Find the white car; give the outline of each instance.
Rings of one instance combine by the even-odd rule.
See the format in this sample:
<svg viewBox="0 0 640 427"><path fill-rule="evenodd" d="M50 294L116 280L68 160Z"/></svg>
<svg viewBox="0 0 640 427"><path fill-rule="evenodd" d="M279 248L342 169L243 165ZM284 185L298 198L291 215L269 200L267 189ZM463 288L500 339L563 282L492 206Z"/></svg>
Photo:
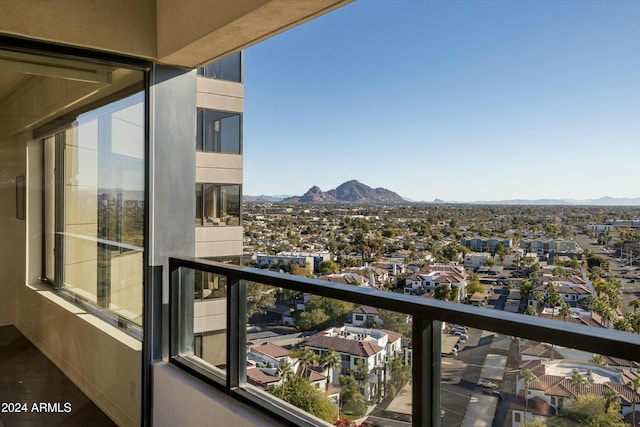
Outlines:
<svg viewBox="0 0 640 427"><path fill-rule="evenodd" d="M459 339L464 341L468 340L468 336L462 332L458 331L455 331L451 333L451 335L460 337L459 338Z"/></svg>
<svg viewBox="0 0 640 427"><path fill-rule="evenodd" d="M498 388L498 385L486 379L481 378L478 382L477 385L481 387L494 389Z"/></svg>

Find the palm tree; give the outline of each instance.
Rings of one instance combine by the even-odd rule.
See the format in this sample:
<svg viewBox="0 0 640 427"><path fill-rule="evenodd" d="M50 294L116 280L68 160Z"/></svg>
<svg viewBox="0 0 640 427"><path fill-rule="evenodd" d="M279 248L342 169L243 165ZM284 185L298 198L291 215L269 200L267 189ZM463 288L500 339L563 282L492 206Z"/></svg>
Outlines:
<svg viewBox="0 0 640 427"><path fill-rule="evenodd" d="M589 383L585 377L576 369L574 369L572 373L572 375L570 379L571 385L575 388L576 388L581 385L588 385Z"/></svg>
<svg viewBox="0 0 640 427"><path fill-rule="evenodd" d="M593 316L592 317L594 307L597 303L598 302L598 298L594 295L590 295L582 301L586 305L590 312L590 320L589 324L591 325Z"/></svg>
<svg viewBox="0 0 640 427"><path fill-rule="evenodd" d="M638 394L638 390L640 389L640 377L637 377L627 383L626 385L633 389L634 393L634 395L632 401L632 425L635 427L636 425L636 415L635 417L636 409L636 402Z"/></svg>
<svg viewBox="0 0 640 427"><path fill-rule="evenodd" d="M524 385L525 393L525 403L524 420L526 424L528 406L528 395L529 387L534 381L538 380L537 376L529 369L525 369L519 374L517 378L523 381Z"/></svg>
<svg viewBox="0 0 640 427"><path fill-rule="evenodd" d="M640 299L635 299L631 301L630 301L628 305L629 307L633 307L633 312L636 313L637 309L640 308Z"/></svg>
<svg viewBox="0 0 640 427"><path fill-rule="evenodd" d="M326 388L328 389L329 385L331 381L331 373L334 368L338 368L342 366L342 362L341 361L340 356L337 355L333 349L327 350L327 352L323 354L320 360L320 363L323 369L327 371L327 377Z"/></svg>
<svg viewBox="0 0 640 427"><path fill-rule="evenodd" d="M286 382L290 379L293 374L292 368L291 364L287 361L283 361L285 362L280 363L277 373L280 378L282 378L282 387L284 388L286 384Z"/></svg>
<svg viewBox="0 0 640 427"><path fill-rule="evenodd" d="M300 362L303 366L303 376L306 376L306 371L307 373L308 366L312 365L318 362L318 356L313 350L309 349L304 349L306 350L301 351L297 356Z"/></svg>
<svg viewBox="0 0 640 427"><path fill-rule="evenodd" d="M603 395L605 399L605 412L608 412L611 406L617 414L620 410L620 403L621 403L619 394L613 389L608 386L605 390Z"/></svg>
<svg viewBox="0 0 640 427"><path fill-rule="evenodd" d="M569 305L568 304L563 302L560 307L559 314L563 319L563 321L566 321L566 318L572 314L572 311Z"/></svg>

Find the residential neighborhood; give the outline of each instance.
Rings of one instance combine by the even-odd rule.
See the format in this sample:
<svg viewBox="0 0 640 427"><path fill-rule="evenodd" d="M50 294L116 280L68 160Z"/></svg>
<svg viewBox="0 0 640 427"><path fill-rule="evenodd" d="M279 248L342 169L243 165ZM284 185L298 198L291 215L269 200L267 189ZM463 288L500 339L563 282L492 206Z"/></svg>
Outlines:
<svg viewBox="0 0 640 427"><path fill-rule="evenodd" d="M596 208L565 209L564 216L550 214L549 208L542 207L424 206L285 205L256 203L246 205L243 221L245 234L243 263L250 266L320 279L328 282L400 293L413 298L431 298L488 309L509 311L595 327L640 332L640 288L634 287L638 261L629 255L640 232L636 222L600 229L584 219L607 221L607 216ZM307 294L295 294L260 285L248 288L251 309L248 327L254 330L247 345L247 381L286 400L296 401L287 390L287 383L302 378L329 401L338 415L385 425L384 419L410 423L410 372L412 361L410 316ZM443 425L524 425L525 420L560 426L573 416L570 407L589 399L601 399L606 408L600 416L632 424L636 403L640 403L638 361L616 361L600 356L474 329L472 325L442 324ZM576 371L587 380L587 385L575 385ZM621 218L630 213L619 207ZM529 370L537 379L527 377ZM474 404L483 403L481 411Z"/></svg>

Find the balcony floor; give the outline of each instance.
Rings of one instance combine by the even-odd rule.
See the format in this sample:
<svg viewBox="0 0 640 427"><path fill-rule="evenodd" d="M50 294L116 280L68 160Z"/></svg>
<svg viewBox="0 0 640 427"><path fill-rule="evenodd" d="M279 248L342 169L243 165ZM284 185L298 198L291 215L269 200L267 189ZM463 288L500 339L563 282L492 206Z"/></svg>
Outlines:
<svg viewBox="0 0 640 427"><path fill-rule="evenodd" d="M2 326L0 330L0 405L0 427L71 426L111 427L116 425L90 400L50 361L25 337L14 326ZM20 410L26 407L27 412L16 413L15 404L19 404ZM50 405L41 412L37 411L41 403ZM71 411L65 412L65 402L71 403Z"/></svg>

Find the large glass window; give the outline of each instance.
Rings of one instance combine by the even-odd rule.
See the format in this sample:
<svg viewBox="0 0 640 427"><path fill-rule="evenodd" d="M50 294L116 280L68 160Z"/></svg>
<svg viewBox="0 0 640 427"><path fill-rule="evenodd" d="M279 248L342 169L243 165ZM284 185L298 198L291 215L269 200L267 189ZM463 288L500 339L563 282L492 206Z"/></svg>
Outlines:
<svg viewBox="0 0 640 427"><path fill-rule="evenodd" d="M241 115L238 113L225 112L201 108L197 109L197 128L196 149L199 151L220 153L241 154Z"/></svg>
<svg viewBox="0 0 640 427"><path fill-rule="evenodd" d="M233 184L228 185L201 183L197 183L195 187L196 197L196 208L195 217L197 226L211 226L240 225L240 216L241 194L240 185Z"/></svg>
<svg viewBox="0 0 640 427"><path fill-rule="evenodd" d="M77 116L70 128L44 140L45 176L45 277L75 299L94 305L124 320L142 326L142 295L144 228L144 95L139 93Z"/></svg>
<svg viewBox="0 0 640 427"><path fill-rule="evenodd" d="M222 59L211 63L197 69L197 73L203 77L236 82L242 82L241 65L241 53L237 52Z"/></svg>

